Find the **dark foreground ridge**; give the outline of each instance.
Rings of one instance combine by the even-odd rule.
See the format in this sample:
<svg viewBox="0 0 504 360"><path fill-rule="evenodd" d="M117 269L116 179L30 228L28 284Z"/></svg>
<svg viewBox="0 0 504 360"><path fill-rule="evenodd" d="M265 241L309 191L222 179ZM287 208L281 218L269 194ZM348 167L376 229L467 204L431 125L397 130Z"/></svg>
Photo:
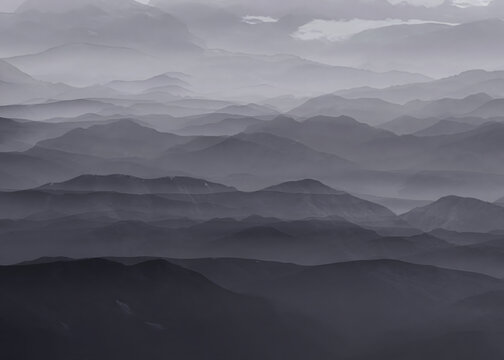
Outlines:
<svg viewBox="0 0 504 360"><path fill-rule="evenodd" d="M15 266L0 267L0 290L2 294L0 312L1 356L10 359L36 358L41 359L164 359L168 358L191 359L308 359L419 359L427 357L434 359L474 359L473 354L483 354L485 359L502 359L504 351L499 335L504 329L494 320L504 318L504 309L501 305L503 281L482 275L386 260L365 261L310 267L278 263L231 259L172 260L131 258L81 260L61 259L47 259Z"/></svg>

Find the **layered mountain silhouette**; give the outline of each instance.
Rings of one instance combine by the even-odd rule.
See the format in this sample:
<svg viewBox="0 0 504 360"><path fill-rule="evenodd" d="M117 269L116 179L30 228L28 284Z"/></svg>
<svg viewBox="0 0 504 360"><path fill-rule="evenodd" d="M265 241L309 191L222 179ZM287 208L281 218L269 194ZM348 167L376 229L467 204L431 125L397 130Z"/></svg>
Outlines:
<svg viewBox="0 0 504 360"><path fill-rule="evenodd" d="M411 224L426 231L434 230L440 228L448 230L463 232L490 232L496 230L502 230L502 222L504 218L504 212L502 207L475 199L451 196L443 198L425 207L415 209L403 215L403 218Z"/></svg>
<svg viewBox="0 0 504 360"><path fill-rule="evenodd" d="M217 136L229 136L236 135L245 131L249 127L263 123L263 120L260 120L254 117L242 117L238 118L234 117L229 117L214 123L214 122L207 124L199 124L191 125L175 131L177 134L184 135L194 135Z"/></svg>
<svg viewBox="0 0 504 360"><path fill-rule="evenodd" d="M319 194L340 194L343 193L330 187L318 181L310 179L304 179L306 180L294 181L288 182L273 186L272 186L262 190L265 191L291 193Z"/></svg>
<svg viewBox="0 0 504 360"><path fill-rule="evenodd" d="M259 1L83 0L3 0L0 9L0 359L141 359L224 360L228 359L461 360L503 360L504 321L504 81L502 39L504 32L504 6L502 0L419 0Z"/></svg>
<svg viewBox="0 0 504 360"><path fill-rule="evenodd" d="M49 120L55 118L74 118L91 113L99 113L107 110L113 113L120 110L120 108L109 103L102 101L87 99L73 99L75 100L50 101L42 103L30 104L8 105L0 107L0 114L5 117L34 120L39 121Z"/></svg>
<svg viewBox="0 0 504 360"><path fill-rule="evenodd" d="M0 106L15 104L36 98L47 96L55 96L62 92L70 90L70 87L62 84L56 84L48 83L35 79L11 64L4 60L0 60L0 92L2 99L0 102Z"/></svg>
<svg viewBox="0 0 504 360"><path fill-rule="evenodd" d="M502 282L496 279L479 275L391 261L356 262L312 267L305 267L282 264L216 259L212 260L176 261L177 266L165 260L133 259L98 259L79 261L46 259L40 262L1 269L2 291L10 295L4 299L2 326L9 341L2 350L13 357L39 355L72 356L83 353L99 358L106 356L120 356L125 358L179 356L191 359L204 355L225 358L275 358L281 353L298 360L315 354L322 359L353 354L365 359L371 358L370 350L384 360L389 352L401 352L406 359L414 359L415 346L425 343L435 357L445 354L454 358L466 348L452 347L452 338L463 338L451 328L461 318L473 320L463 325L468 331L479 328L491 339L498 332L484 316L469 317L481 306L489 308L494 316L500 314L499 308L488 304L498 304ZM475 341L470 346L493 359L501 354L498 346L484 347L488 342ZM352 331L339 335L336 343L322 335L345 328L348 322L353 322ZM442 324L432 333L434 321L447 302L454 304L442 317ZM379 316L387 318L389 309L404 314L383 323ZM20 350L14 346L22 337L33 345ZM131 346L120 340L132 338L143 340ZM401 329L401 335L393 335L382 330ZM237 295L238 288L254 295ZM310 324L310 333L305 330L299 323ZM289 311L288 317L278 310L279 306ZM359 286L341 287L356 280ZM381 345L372 339L373 334L380 337ZM416 332L413 343L405 341ZM358 342L367 344L367 348L358 347ZM211 327L211 335L201 329ZM165 340L176 338L175 344ZM195 341L201 346L190 346ZM397 345L403 341L410 345ZM408 285L412 278L415 285ZM495 339L490 344L499 344Z"/></svg>
<svg viewBox="0 0 504 360"><path fill-rule="evenodd" d="M40 142L37 146L47 149L51 149L73 153L97 156L105 158L124 157L154 157L174 146L179 145L190 140L175 135L169 134L161 133L149 128L144 127L131 120L121 120L110 124L102 125L96 125L87 129L76 129L58 138L48 140Z"/></svg>
<svg viewBox="0 0 504 360"><path fill-rule="evenodd" d="M329 353L303 340L302 332L293 331L286 326L282 317L270 304L258 299L232 293L212 283L199 274L161 260L145 262L137 265L128 266L105 260L88 260L77 262L62 262L6 268L1 269L2 292L9 295L2 302L2 329L6 342L2 350L3 354L14 359L20 359L27 356L58 357L91 356L98 359L113 357L132 359L144 356L155 359L172 356L196 359L202 356L254 359L258 357L274 359L280 354L287 354L294 359L317 354L323 358L330 358ZM26 340L32 345L21 349L16 345Z"/></svg>
<svg viewBox="0 0 504 360"><path fill-rule="evenodd" d="M504 73L499 71L469 70L456 75L432 81L391 87L384 89L374 89L364 88L345 91L338 93L343 96L358 97L368 97L377 98L388 101L404 103L409 101L418 100L434 100L444 98L462 98L480 93L485 93L496 98L502 96L504 83L503 79Z"/></svg>
<svg viewBox="0 0 504 360"><path fill-rule="evenodd" d="M252 173L257 176L271 177L287 179L296 178L307 171L317 174L321 174L329 172L339 172L343 170L355 168L355 164L341 157L317 151L299 142L279 136L263 133L255 133L253 134L241 134L223 139L216 144L192 151L178 151L174 149L168 152L159 159L163 166L206 177L228 175L244 173Z"/></svg>
<svg viewBox="0 0 504 360"><path fill-rule="evenodd" d="M457 117L468 114L473 114L477 109L490 103L494 100L491 96L485 93L480 93L478 94L474 94L461 99L457 98L446 98L438 100L424 101L415 100L405 104L405 111L408 115L420 118L443 117L445 118L450 117Z"/></svg>
<svg viewBox="0 0 504 360"><path fill-rule="evenodd" d="M48 184L37 190L10 192L5 192L0 195L6 202L2 210L2 218L23 218L39 213L49 213L56 209L63 214L70 215L84 214L90 212L111 212L117 216L124 212L127 219L158 219L186 216L200 218L231 216L235 217L256 215L289 219L296 219L337 216L355 223L379 226L406 226L403 222L387 208L342 192L338 192L315 182L318 189L322 188L325 193L306 186L306 181L278 185L277 189L286 189L282 191L268 189L256 192L240 192L225 186L191 178L180 178L145 180L124 176L84 176L59 184Z"/></svg>
<svg viewBox="0 0 504 360"><path fill-rule="evenodd" d="M504 30L504 22L497 16L490 15L486 18L475 21L468 21L450 26L440 27L434 30L428 27L422 29L423 31L413 32L405 31L400 27L395 30L400 36L388 35L385 41L381 41L384 37L379 35L370 37L370 41L361 42L360 38L354 43L352 38L345 42L336 42L333 47L332 55L338 54L342 57L368 59L370 64L383 70L397 69L406 70L414 70L438 76L449 73L473 69L486 68L495 69L497 65L491 57L500 55L502 50L498 48L499 37ZM468 55L474 50L485 55L485 59L469 59ZM456 40L458 45L454 48L449 46ZM421 56L418 56L417 50L421 52ZM445 4L449 7L453 7L452 4ZM451 60L458 63L452 64ZM393 57L393 61L389 60Z"/></svg>
<svg viewBox="0 0 504 360"><path fill-rule="evenodd" d="M401 107L395 104L388 103L382 100L374 99L347 99L334 95L327 95L312 99L289 112L289 114L306 118L320 115L333 116L347 116L352 117L364 123L378 124L388 119L398 117L401 113Z"/></svg>
<svg viewBox="0 0 504 360"><path fill-rule="evenodd" d="M435 124L422 130L415 132L414 135L419 136L430 136L449 135L462 133L467 132L474 129L476 126L469 124L461 122L450 120L441 120Z"/></svg>
<svg viewBox="0 0 504 360"><path fill-rule="evenodd" d="M500 123L488 123L465 133L453 135L448 142L440 144L437 157L432 153L428 158L428 167L438 169L442 168L446 170L471 170L485 173L501 173L497 164L502 155L502 146L500 141L504 133L504 125Z"/></svg>
<svg viewBox="0 0 504 360"><path fill-rule="evenodd" d="M109 46L82 42L58 46L39 53L14 57L7 59L10 63L26 72L44 80L54 79L59 82L66 81L69 85L80 86L88 86L100 82L104 82L119 78L135 79L128 76L128 70L141 64L145 65L145 71L138 70L138 77L153 76L162 71L162 67L158 60L136 50L124 47ZM48 69L42 65L51 63L60 63L56 69ZM81 70L76 73L72 72L72 66L78 66ZM65 59L68 63L61 60Z"/></svg>
<svg viewBox="0 0 504 360"><path fill-rule="evenodd" d="M303 143L318 150L338 154L343 154L347 156L355 156L358 147L367 142L372 140L393 138L395 134L380 130L359 122L352 118L345 116L336 117L322 116L317 116L301 122L294 121L293 119L283 117L279 117L270 122L264 123L254 126L248 127L247 132L266 132L281 136L288 137L292 139Z"/></svg>
<svg viewBox="0 0 504 360"><path fill-rule="evenodd" d="M4 152L11 151L23 151L29 149L41 141L61 136L74 129L79 128L87 128L97 124L92 121L82 121L55 123L50 123L24 120L5 118L0 118L1 135L0 136L0 143Z"/></svg>
<svg viewBox="0 0 504 360"><path fill-rule="evenodd" d="M65 2L54 0L45 0L41 1L25 1L11 17L11 21L4 24L4 29L7 33L16 30L23 21L32 21L31 28L38 27L38 34L28 33L21 43L22 48L28 49L24 53L33 53L41 44L49 47L67 43L96 43L106 45L117 45L121 46L134 44L134 47L140 50L161 51L167 46L180 51L194 51L196 47L192 42L192 38L186 26L174 17L157 9L143 5L135 1L112 1L80 0L69 4ZM131 22L142 23L141 31L134 32L135 36L127 40L118 34L123 31L133 33L128 27ZM73 31L74 23L65 22L65 18L69 13L76 20L84 30L79 32ZM6 38L2 39L7 48L15 47L11 39ZM153 35L159 32L166 32L166 36L162 38L157 38ZM100 36L93 35L98 31ZM59 33L58 28L64 30Z"/></svg>
<svg viewBox="0 0 504 360"><path fill-rule="evenodd" d="M428 345L431 355L437 358L444 356L451 358L463 356L464 349L479 349L494 358L500 353L499 347L488 350L486 341L464 347L454 346L451 338L462 337L450 328L462 316L454 309L447 314L443 304L456 302L473 296L477 298L493 288L503 286L496 279L464 272L456 272L392 261L369 261L320 266L300 269L269 281L252 282L252 287L256 293L286 305L292 312L301 313L310 318L317 319L326 328L340 334L345 339L346 349L350 354L360 353L360 358L367 359L375 358L384 359L392 352L400 352L405 359L415 359L420 344ZM497 330L491 328L491 322L478 318L478 325L486 324L484 332L487 335ZM210 274L215 279L225 281L229 278L205 268L202 272ZM438 322L439 316L446 320L446 327ZM369 344L367 349L358 348L361 343ZM470 329L476 323L472 323L464 329ZM497 345L497 339L490 342ZM398 341L404 344L397 346ZM390 309L395 315L388 313ZM396 316L399 312L403 316Z"/></svg>
<svg viewBox="0 0 504 360"><path fill-rule="evenodd" d="M24 219L4 221L1 263L7 264L35 259L44 256L63 256L75 258L95 257L105 253L110 256L132 257L139 256L160 256L184 258L207 257L232 257L290 262L309 265L343 261L383 258L399 259L447 249L453 247L450 243L430 235L396 236L381 235L375 231L364 228L335 215L327 218L311 218L300 220L290 220L252 216L235 219L230 217L212 219L207 221L197 218L203 210L192 214L180 207L173 207L179 211L178 216L149 219L143 214L145 220L139 221L139 215L126 207L122 210L106 211L105 209L72 215L50 210L32 215ZM137 220L123 220L134 216ZM377 231L384 232L383 228L376 227ZM212 214L218 214L215 207ZM238 215L239 211L232 213Z"/></svg>
<svg viewBox="0 0 504 360"><path fill-rule="evenodd" d="M191 194L218 193L223 192L236 191L236 189L204 180L185 177L172 177L152 179L143 179L125 175L110 175L106 176L92 175L83 175L62 183L53 183L42 186L40 189L47 190L71 192L71 191L80 192L118 192L132 194L157 194L168 193Z"/></svg>
<svg viewBox="0 0 504 360"><path fill-rule="evenodd" d="M504 101L501 99L494 99L482 105L473 111L468 114L474 116L485 118L490 118L502 116L504 108Z"/></svg>

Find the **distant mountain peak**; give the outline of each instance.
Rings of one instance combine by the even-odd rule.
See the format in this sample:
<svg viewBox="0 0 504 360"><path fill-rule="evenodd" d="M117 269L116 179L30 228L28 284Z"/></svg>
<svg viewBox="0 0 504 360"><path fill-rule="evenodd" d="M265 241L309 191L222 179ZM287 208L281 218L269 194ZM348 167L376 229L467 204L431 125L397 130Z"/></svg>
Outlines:
<svg viewBox="0 0 504 360"><path fill-rule="evenodd" d="M316 194L344 194L344 192L339 191L328 186L319 181L312 179L305 179L301 180L293 181L286 182L263 189L262 191L280 192L293 193Z"/></svg>
<svg viewBox="0 0 504 360"><path fill-rule="evenodd" d="M441 198L434 202L420 209L439 211L477 211L478 208L492 208L496 209L495 205L476 198L464 197L454 195L450 195Z"/></svg>
<svg viewBox="0 0 504 360"><path fill-rule="evenodd" d="M454 204L452 205L459 204L480 203L486 203L483 201L478 199L465 197L462 197L454 195L450 195L443 197L436 201L434 204Z"/></svg>
<svg viewBox="0 0 504 360"><path fill-rule="evenodd" d="M270 123L287 124L296 123L298 122L291 117L284 115L280 115L276 117L270 122Z"/></svg>
<svg viewBox="0 0 504 360"><path fill-rule="evenodd" d="M134 137L138 135L143 133L148 134L157 134L161 135L162 133L150 127L141 125L133 119L129 118L122 118L122 119L104 124L100 124L94 125L86 129L77 129L73 131L81 131L85 133L92 133L103 134L108 137L112 137L125 136ZM171 135L170 133L165 135Z"/></svg>
<svg viewBox="0 0 504 360"><path fill-rule="evenodd" d="M264 239L264 238L293 239L293 236L285 233L271 226L258 226L243 230L231 236L241 239Z"/></svg>
<svg viewBox="0 0 504 360"><path fill-rule="evenodd" d="M138 124L134 119L128 118L124 118L107 124L99 125L96 126L102 126L106 128L117 128L119 127L131 129L140 128L146 128Z"/></svg>
<svg viewBox="0 0 504 360"><path fill-rule="evenodd" d="M41 187L42 190L69 191L87 192L89 191L118 192L136 194L175 193L190 194L198 194L237 191L234 188L201 179L177 176L148 179L127 175L120 174L102 175L88 175L82 175L64 182L47 184Z"/></svg>
<svg viewBox="0 0 504 360"><path fill-rule="evenodd" d="M10 83L28 83L28 84L37 82L32 77L20 70L6 61L0 59L0 81Z"/></svg>
<svg viewBox="0 0 504 360"><path fill-rule="evenodd" d="M251 103L243 105L230 105L216 111L216 112L221 113L227 113L235 115L250 116L275 116L279 112L268 106L255 104L256 103Z"/></svg>
<svg viewBox="0 0 504 360"><path fill-rule="evenodd" d="M473 125L449 119L443 119L433 125L426 128L422 130L416 132L412 135L419 136L428 136L449 135L462 133L470 131L475 129L475 126Z"/></svg>
<svg viewBox="0 0 504 360"><path fill-rule="evenodd" d="M426 206L414 209L403 215L403 218L412 225L417 227L425 231L431 231L437 229L442 229L461 232L489 232L504 229L504 208L500 206L477 199L450 195L442 198Z"/></svg>
<svg viewBox="0 0 504 360"><path fill-rule="evenodd" d="M320 116L315 116L305 120L305 122L320 123L326 123L344 125L348 126L351 125L366 125L362 123L349 116L344 115L340 116L330 116L318 115Z"/></svg>

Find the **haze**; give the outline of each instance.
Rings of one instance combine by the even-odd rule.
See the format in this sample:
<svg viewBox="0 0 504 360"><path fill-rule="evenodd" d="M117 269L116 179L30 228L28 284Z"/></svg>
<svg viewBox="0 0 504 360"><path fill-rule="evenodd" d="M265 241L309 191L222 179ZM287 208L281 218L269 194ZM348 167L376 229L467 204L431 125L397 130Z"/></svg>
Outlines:
<svg viewBox="0 0 504 360"><path fill-rule="evenodd" d="M504 0L228 0L216 1L150 0L2 0L0 14L0 359L192 360L337 360L504 360L504 86Z"/></svg>

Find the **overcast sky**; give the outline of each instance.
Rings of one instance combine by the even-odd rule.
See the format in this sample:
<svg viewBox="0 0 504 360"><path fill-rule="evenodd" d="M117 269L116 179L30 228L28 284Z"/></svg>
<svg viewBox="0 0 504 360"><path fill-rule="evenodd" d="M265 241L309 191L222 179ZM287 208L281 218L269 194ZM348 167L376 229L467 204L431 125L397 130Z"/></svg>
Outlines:
<svg viewBox="0 0 504 360"><path fill-rule="evenodd" d="M193 2L198 2L220 4L228 5L232 4L247 3L264 4L264 8L279 6L287 7L290 6L295 6L299 3L304 4L309 4L309 6L314 6L314 4L324 3L328 4L333 3L348 3L348 6L352 6L356 0L317 0L313 1L299 0L220 0L193 0L189 1L185 0L164 0L162 1L175 3L176 2L182 3ZM482 6L486 6L493 1L502 1L500 0L365 0L360 2L387 2L395 5L399 5L402 3L407 3L414 6L435 7L446 3L461 7ZM139 0L140 2L147 3L150 1L148 0Z"/></svg>
<svg viewBox="0 0 504 360"><path fill-rule="evenodd" d="M0 0L0 12L12 12L21 4L26 0ZM147 3L150 1L148 0L135 0L142 3ZM67 0L70 1L76 1L74 0Z"/></svg>
<svg viewBox="0 0 504 360"><path fill-rule="evenodd" d="M24 0L1 0L0 3L0 11L3 12L10 12L16 9L23 1Z"/></svg>
<svg viewBox="0 0 504 360"><path fill-rule="evenodd" d="M286 7L300 4L305 4L309 3L311 7L318 3L328 3L332 2L337 3L342 3L347 2L350 7L355 0L319 0L306 2L307 0L254 0L190 0L163 0L167 2L179 3L196 2L223 4L236 4L251 3L260 4L264 3L264 8L273 7L284 6ZM492 0L368 0L369 1L387 1L393 4L408 3L412 5L419 6L435 7L447 2L460 7L481 6L487 6ZM7 12L15 10L24 0L0 0L0 11ZM148 3L150 0L136 0L143 3ZM492 1L504 1L502 0L494 0ZM71 2L76 0L67 0Z"/></svg>

